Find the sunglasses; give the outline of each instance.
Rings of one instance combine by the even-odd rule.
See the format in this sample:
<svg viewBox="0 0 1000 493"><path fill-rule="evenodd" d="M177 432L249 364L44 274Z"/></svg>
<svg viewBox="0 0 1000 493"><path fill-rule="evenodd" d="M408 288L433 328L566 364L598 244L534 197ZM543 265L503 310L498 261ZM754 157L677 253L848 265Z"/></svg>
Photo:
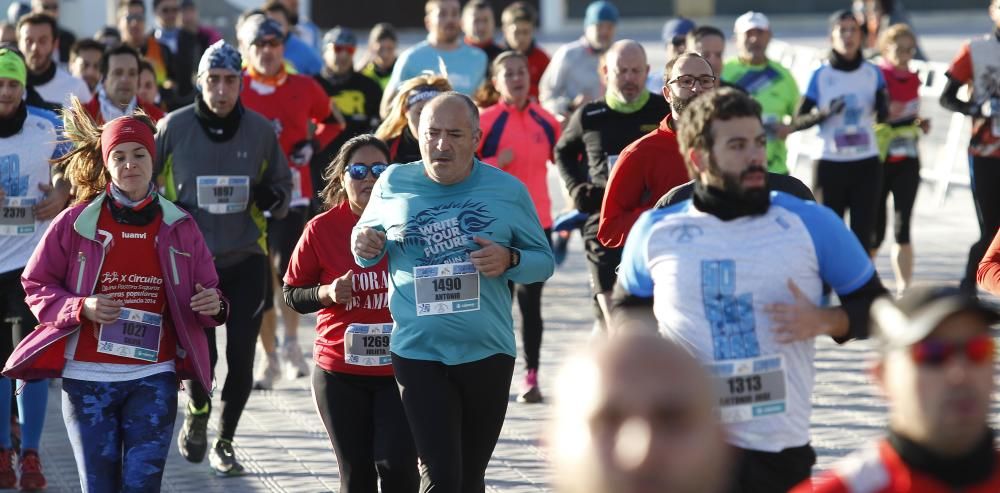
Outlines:
<svg viewBox="0 0 1000 493"><path fill-rule="evenodd" d="M356 50L356 46L346 45L334 45L334 49L335 53L344 53L353 55Z"/></svg>
<svg viewBox="0 0 1000 493"><path fill-rule="evenodd" d="M351 179L358 181L363 180L367 177L370 172L373 177L377 179L387 169L389 165L384 163L374 163L370 165L356 163L348 166L347 171Z"/></svg>
<svg viewBox="0 0 1000 493"><path fill-rule="evenodd" d="M126 17L127 22L144 22L145 20L145 16L141 14L128 14Z"/></svg>
<svg viewBox="0 0 1000 493"><path fill-rule="evenodd" d="M59 9L59 5L57 4L42 4L41 6L42 10L47 11L58 11Z"/></svg>
<svg viewBox="0 0 1000 493"><path fill-rule="evenodd" d="M265 39L257 40L252 43L255 47L261 48L265 46L269 47L274 48L278 47L282 45L282 40L277 38L271 38L269 39Z"/></svg>
<svg viewBox="0 0 1000 493"><path fill-rule="evenodd" d="M671 41L671 45L675 47L680 47L686 45L686 36L676 36L678 37L674 37Z"/></svg>
<svg viewBox="0 0 1000 493"><path fill-rule="evenodd" d="M963 354L968 361L975 364L985 364L993 360L995 344L991 336L987 334L983 334L959 343L949 342L937 339L925 339L910 346L910 353L913 360L920 365L931 367L941 367L958 354Z"/></svg>

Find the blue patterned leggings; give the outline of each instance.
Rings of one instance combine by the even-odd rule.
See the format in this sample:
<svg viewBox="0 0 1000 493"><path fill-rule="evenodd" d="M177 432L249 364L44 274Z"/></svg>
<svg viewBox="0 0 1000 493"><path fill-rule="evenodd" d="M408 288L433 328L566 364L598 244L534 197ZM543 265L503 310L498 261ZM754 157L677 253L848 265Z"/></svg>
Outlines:
<svg viewBox="0 0 1000 493"><path fill-rule="evenodd" d="M77 465L83 492L158 492L171 441L177 408L177 382L174 372L165 372L134 380L119 382L98 382L63 379L62 405L64 419Z"/></svg>

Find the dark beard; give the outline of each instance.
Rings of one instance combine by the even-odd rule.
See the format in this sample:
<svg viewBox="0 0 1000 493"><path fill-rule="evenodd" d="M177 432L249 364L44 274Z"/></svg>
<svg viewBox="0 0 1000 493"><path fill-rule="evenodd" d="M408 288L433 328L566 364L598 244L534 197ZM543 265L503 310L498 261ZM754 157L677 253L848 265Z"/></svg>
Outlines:
<svg viewBox="0 0 1000 493"><path fill-rule="evenodd" d="M682 115L683 112L690 104L697 95L691 97L686 99L681 98L680 96L675 94L671 90L670 106L674 114L678 115Z"/></svg>
<svg viewBox="0 0 1000 493"><path fill-rule="evenodd" d="M758 165L747 168L738 175L724 174L718 168L713 161L713 172L722 177L723 181L723 189L726 193L738 198L750 204L758 205L769 201L769 192L766 185L767 181L767 171L765 167ZM749 174L755 172L759 172L764 174L765 178L765 185L761 187L745 188L742 184L744 178Z"/></svg>

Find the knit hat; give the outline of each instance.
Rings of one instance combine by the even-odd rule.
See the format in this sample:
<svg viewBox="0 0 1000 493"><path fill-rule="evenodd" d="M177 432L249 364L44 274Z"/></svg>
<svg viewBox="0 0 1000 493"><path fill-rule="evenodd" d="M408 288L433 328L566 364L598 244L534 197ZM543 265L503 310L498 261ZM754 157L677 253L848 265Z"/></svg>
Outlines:
<svg viewBox="0 0 1000 493"><path fill-rule="evenodd" d="M238 74L241 72L242 62L242 58L238 50L223 40L219 40L207 48L201 58L198 68L198 76L211 69L226 69Z"/></svg>
<svg viewBox="0 0 1000 493"><path fill-rule="evenodd" d="M239 38L249 44L256 42L267 36L273 36L279 39L284 40L285 35L281 25L276 21L261 14L254 14L245 19L239 30L240 35Z"/></svg>
<svg viewBox="0 0 1000 493"><path fill-rule="evenodd" d="M22 86L26 84L26 68L24 60L15 52L10 49L4 48L0 50L0 78L12 79L20 82Z"/></svg>
<svg viewBox="0 0 1000 493"><path fill-rule="evenodd" d="M610 2L603 0L590 3L586 10L584 21L585 26L595 25L601 22L608 22L617 23L619 19L619 12L615 5Z"/></svg>
<svg viewBox="0 0 1000 493"><path fill-rule="evenodd" d="M142 144L150 154L150 158L155 160L155 143L153 131L143 122L132 116L124 116L115 119L104 125L101 135L102 156L106 167L109 156L113 148L119 144L131 142Z"/></svg>

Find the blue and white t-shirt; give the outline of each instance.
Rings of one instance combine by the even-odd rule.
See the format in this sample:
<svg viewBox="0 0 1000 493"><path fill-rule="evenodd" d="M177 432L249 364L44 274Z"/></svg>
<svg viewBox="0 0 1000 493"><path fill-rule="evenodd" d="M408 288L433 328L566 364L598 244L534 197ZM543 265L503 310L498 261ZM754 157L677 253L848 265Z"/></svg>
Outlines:
<svg viewBox="0 0 1000 493"><path fill-rule="evenodd" d="M51 184L50 160L60 157L69 150L68 143L61 143L61 122L55 114L46 110L29 106L27 116L19 133L6 138L0 138L0 186L5 190L6 198L0 206L0 251L5 252L0 258L0 274L24 268L51 221L31 220L31 205L44 199L44 194L39 188L39 184Z"/></svg>
<svg viewBox="0 0 1000 493"><path fill-rule="evenodd" d="M770 317L763 309L771 303L795 303L787 281L792 280L815 303L820 304L824 281L839 294L851 293L866 284L876 272L861 244L836 215L826 207L779 192L772 192L771 206L766 214L725 221L695 208L689 200L667 208L648 211L641 215L627 239L619 272L619 282L632 296L653 297L653 310L662 335L683 345L712 372L721 417L728 426L730 443L741 448L773 452L806 444L809 440L809 422L814 375L814 344L813 340L782 344L774 339Z"/></svg>
<svg viewBox="0 0 1000 493"><path fill-rule="evenodd" d="M485 52L478 48L470 46L460 40L458 48L451 50L440 50L433 47L425 40L402 52L395 65L385 91L395 91L402 83L427 71L437 74L442 74L442 64L447 73L447 78L455 91L472 96L484 80L488 61Z"/></svg>
<svg viewBox="0 0 1000 493"><path fill-rule="evenodd" d="M812 74L804 96L816 102L819 109L825 111L829 109L831 101L843 97L845 102L845 110L820 122L819 133L824 145L814 153L814 158L832 161L856 161L873 157L878 155L878 148L874 132L874 125L876 121L876 93L884 89L886 85L880 70L872 63L864 62L856 69L850 72L835 69L827 61Z"/></svg>

